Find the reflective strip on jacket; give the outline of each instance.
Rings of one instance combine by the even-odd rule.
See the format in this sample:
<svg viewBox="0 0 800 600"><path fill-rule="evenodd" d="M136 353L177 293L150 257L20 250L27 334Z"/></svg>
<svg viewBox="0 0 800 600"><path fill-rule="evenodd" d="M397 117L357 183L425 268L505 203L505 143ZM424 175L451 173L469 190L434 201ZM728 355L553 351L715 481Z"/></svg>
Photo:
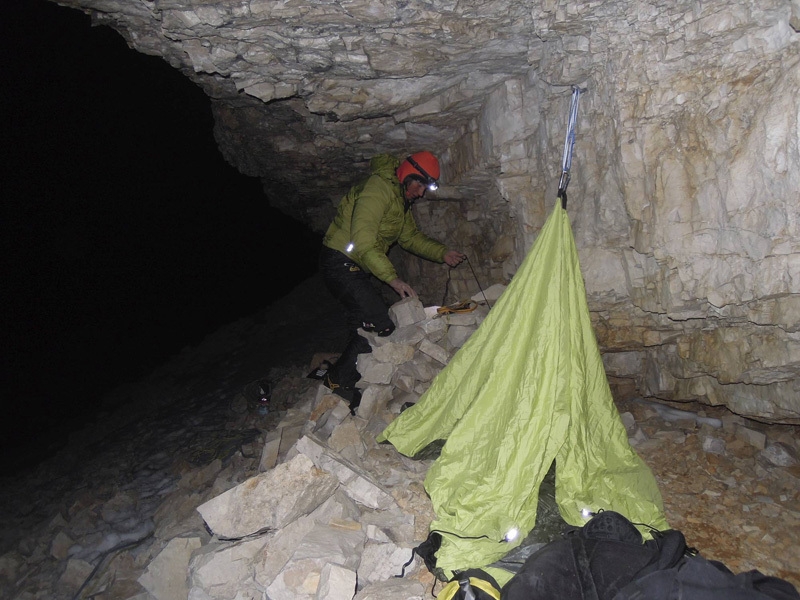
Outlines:
<svg viewBox="0 0 800 600"><path fill-rule="evenodd" d="M395 242L403 249L429 260L442 263L447 248L418 230L411 211L405 211L401 185L396 176L396 170L401 161L385 153L375 157L370 161L371 177L352 187L339 204L336 215L323 240L324 245L341 252L352 258L362 268L387 283L397 278L397 274L386 254ZM347 248L352 242L353 248L348 252Z"/></svg>

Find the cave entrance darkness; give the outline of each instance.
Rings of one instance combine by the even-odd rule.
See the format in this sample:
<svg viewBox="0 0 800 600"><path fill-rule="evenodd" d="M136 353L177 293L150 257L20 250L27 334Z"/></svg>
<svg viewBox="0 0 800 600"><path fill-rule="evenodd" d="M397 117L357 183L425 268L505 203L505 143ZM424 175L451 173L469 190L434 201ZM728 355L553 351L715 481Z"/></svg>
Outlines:
<svg viewBox="0 0 800 600"><path fill-rule="evenodd" d="M80 424L98 408L100 395L122 382L137 379L188 344L195 344L214 329L267 306L315 271L320 237L298 222L269 207L259 180L246 177L225 162L214 140L210 101L200 88L161 59L130 50L120 35L107 27L91 27L88 15L42 0L3 4L0 19L0 44L5 58L1 102L8 122L0 130L4 208L1 222L3 294L2 337L6 351L2 363L2 436L4 448L27 448L16 461L61 444L71 426Z"/></svg>

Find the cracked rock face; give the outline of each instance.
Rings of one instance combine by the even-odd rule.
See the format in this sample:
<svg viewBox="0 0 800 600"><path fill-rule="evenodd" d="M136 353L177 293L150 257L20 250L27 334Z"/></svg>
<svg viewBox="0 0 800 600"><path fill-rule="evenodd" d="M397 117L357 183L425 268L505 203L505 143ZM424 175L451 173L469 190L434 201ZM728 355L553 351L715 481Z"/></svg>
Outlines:
<svg viewBox="0 0 800 600"><path fill-rule="evenodd" d="M212 99L218 144L225 157L245 174L261 177L269 202L322 232L341 194L365 173L368 159L377 152L405 153L429 148L443 159L443 185L435 197L414 207L422 229L455 248L465 249L482 287L510 280L554 204L572 84L588 88L581 100L568 207L581 257L589 301L610 376L632 382L639 395L728 405L734 412L768 421L800 423L800 36L799 0L766 0L761 2L673 0L591 2L511 0L332 0L311 3L291 0L65 0L120 32L135 50L161 56L201 86ZM423 300L440 303L443 289L456 301L478 291L470 269L448 270L399 253L391 256L410 281L425 281Z"/></svg>

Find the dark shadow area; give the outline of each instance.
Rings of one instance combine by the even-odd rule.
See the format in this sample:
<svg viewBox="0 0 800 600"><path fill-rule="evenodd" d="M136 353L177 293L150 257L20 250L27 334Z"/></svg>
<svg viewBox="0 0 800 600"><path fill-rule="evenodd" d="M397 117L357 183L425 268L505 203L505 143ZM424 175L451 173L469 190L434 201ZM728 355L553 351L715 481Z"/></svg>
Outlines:
<svg viewBox="0 0 800 600"><path fill-rule="evenodd" d="M213 138L210 102L201 89L162 60L130 50L121 36L107 27L90 27L89 16L45 1L5 2L0 10L0 46L4 60L0 108L7 122L0 129L2 204L0 211L2 338L0 436L3 453L19 465L31 463L61 445L70 429L90 417L102 394L121 382L136 379L188 344L194 344L220 326L271 304L315 271L321 237L268 206L259 181L243 176L223 160Z"/></svg>

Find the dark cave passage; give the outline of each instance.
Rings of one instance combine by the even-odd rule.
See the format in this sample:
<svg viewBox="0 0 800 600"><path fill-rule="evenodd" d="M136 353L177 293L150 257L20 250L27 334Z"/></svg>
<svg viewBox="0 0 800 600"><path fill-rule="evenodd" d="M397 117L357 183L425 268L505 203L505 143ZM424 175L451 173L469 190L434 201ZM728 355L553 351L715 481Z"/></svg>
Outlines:
<svg viewBox="0 0 800 600"><path fill-rule="evenodd" d="M90 17L47 1L4 4L0 40L6 61L0 103L10 122L0 130L4 159L0 163L3 185L2 251L3 301L2 335L7 351L2 362L2 446L54 443L94 411L102 394L121 382L139 377L188 344L194 344L218 327L269 305L315 271L320 236L269 206L258 179L246 177L225 162L214 141L210 100L198 87L158 57L147 56L129 49L120 35L107 27L90 27Z"/></svg>

